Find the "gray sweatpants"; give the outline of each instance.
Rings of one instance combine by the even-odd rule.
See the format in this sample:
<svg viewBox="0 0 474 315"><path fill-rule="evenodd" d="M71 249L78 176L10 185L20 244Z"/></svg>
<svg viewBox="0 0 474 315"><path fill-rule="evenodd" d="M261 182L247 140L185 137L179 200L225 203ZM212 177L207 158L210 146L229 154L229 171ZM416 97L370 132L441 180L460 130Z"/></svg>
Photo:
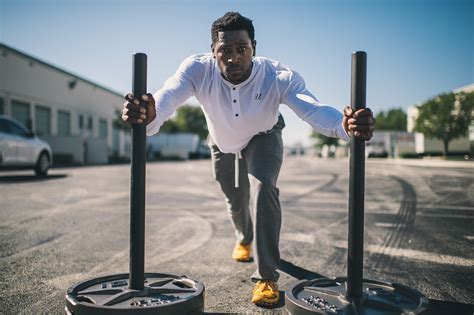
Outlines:
<svg viewBox="0 0 474 315"><path fill-rule="evenodd" d="M235 154L225 154L220 151L217 146L211 143L212 159L215 177L226 199L228 212L234 226L237 239L241 244L249 244L253 242L254 259L257 269L251 278L255 281L263 279L277 281L280 275L276 272L280 262L279 247L279 240L281 224L281 209L279 199L279 191L276 185L283 158L283 147L281 133L285 122L280 114L278 122L270 131L254 136L246 147L241 153L243 158L239 160L239 187L235 188Z"/></svg>

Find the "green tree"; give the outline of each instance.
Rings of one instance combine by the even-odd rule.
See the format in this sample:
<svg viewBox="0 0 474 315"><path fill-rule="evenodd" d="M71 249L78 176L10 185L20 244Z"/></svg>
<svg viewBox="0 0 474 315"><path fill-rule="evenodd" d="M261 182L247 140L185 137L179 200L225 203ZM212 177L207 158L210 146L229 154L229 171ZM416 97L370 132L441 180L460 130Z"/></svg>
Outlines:
<svg viewBox="0 0 474 315"><path fill-rule="evenodd" d="M407 131L407 114L401 109L390 109L387 113L383 112L378 113L375 118L376 120L375 126L375 130L379 131L386 130L392 130Z"/></svg>
<svg viewBox="0 0 474 315"><path fill-rule="evenodd" d="M315 138L317 140L317 144L316 142L315 146L320 148L326 145L330 146L333 145L336 147L340 146L339 145L339 140L340 139L336 138L327 137L315 131L312 131L311 136L311 138Z"/></svg>
<svg viewBox="0 0 474 315"><path fill-rule="evenodd" d="M115 111L115 116L116 116L113 121L113 127L119 130L127 131L131 128L130 127L127 123L122 120L122 111L117 109Z"/></svg>
<svg viewBox="0 0 474 315"><path fill-rule="evenodd" d="M161 126L160 131L162 133L191 133L198 134L201 139L205 139L208 134L207 124L203 112L199 107L187 105L183 105L177 109L177 112L175 117L167 121ZM114 127L126 131L130 130L130 126L121 119L122 112L120 110L116 110L116 117L113 122Z"/></svg>
<svg viewBox="0 0 474 315"><path fill-rule="evenodd" d="M443 143L443 155L447 156L449 148L449 142L455 139L463 136L467 136L469 127L471 123L474 109L474 92L469 93L458 93L460 94L449 93L441 94L434 98L429 100L417 107L418 111L418 116L415 123L415 131L422 133L427 137L440 139Z"/></svg>
<svg viewBox="0 0 474 315"><path fill-rule="evenodd" d="M174 119L171 119L167 121L160 127L160 132L163 133L170 133L175 134L173 133L185 132L181 130L179 125L178 125Z"/></svg>
<svg viewBox="0 0 474 315"><path fill-rule="evenodd" d="M186 105L178 108L176 117L173 119L178 127L180 132L187 132L191 133L198 134L201 139L205 139L207 137L208 133L207 125L205 117L200 107Z"/></svg>

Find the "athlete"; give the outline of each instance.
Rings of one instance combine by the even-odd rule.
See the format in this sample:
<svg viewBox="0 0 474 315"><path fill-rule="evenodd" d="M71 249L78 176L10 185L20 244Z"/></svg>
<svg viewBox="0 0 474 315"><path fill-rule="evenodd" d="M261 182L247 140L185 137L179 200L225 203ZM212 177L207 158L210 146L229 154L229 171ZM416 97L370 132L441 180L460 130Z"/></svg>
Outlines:
<svg viewBox="0 0 474 315"><path fill-rule="evenodd" d="M211 30L211 53L193 55L183 61L174 75L167 80L162 88L153 95L148 93L141 97L146 103L146 109L139 106L139 101L130 93L126 93L122 119L130 124L145 123L148 136L156 134L164 122L169 119L177 108L193 95L199 101L208 125L214 175L225 197L227 209L235 229L236 244L231 257L238 261L250 261L252 252L257 271L251 277L256 284L252 296L252 302L258 305L270 305L279 303L278 277L279 256L279 240L281 224L281 211L277 181L283 158L282 130L284 126L284 119L279 113L279 104L286 104L302 119L310 124L314 130L326 136L350 141L350 131L356 137L366 140L371 139L375 121L369 108L354 112L347 106L342 114L333 107L321 103L306 87L303 78L296 72L276 61L263 57L256 57L256 43L252 21L236 12L228 12L213 23Z"/></svg>

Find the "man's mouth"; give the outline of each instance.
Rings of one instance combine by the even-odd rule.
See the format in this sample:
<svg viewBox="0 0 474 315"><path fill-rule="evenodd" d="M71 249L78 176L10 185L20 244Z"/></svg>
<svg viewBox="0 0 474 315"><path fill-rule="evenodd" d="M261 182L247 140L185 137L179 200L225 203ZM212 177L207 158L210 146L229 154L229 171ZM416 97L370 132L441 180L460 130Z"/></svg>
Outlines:
<svg viewBox="0 0 474 315"><path fill-rule="evenodd" d="M234 74L242 72L244 70L240 67L228 67L227 70L228 73Z"/></svg>

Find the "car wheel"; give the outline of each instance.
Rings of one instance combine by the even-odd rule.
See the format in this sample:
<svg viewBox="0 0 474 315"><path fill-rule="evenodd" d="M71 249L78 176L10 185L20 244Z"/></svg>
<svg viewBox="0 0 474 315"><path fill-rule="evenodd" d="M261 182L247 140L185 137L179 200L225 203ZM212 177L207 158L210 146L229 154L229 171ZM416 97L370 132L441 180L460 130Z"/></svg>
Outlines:
<svg viewBox="0 0 474 315"><path fill-rule="evenodd" d="M38 176L46 176L48 172L49 166L49 158L47 154L48 153L42 152L39 157L37 163L35 167L35 174Z"/></svg>

